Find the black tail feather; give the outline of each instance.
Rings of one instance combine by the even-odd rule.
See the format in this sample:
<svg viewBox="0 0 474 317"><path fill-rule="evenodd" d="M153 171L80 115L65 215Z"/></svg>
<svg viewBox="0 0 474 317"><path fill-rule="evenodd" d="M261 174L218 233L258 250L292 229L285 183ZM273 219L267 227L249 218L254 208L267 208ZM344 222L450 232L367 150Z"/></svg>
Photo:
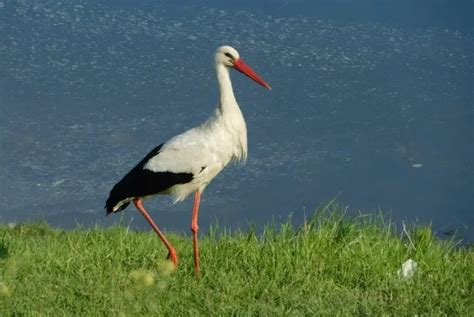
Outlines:
<svg viewBox="0 0 474 317"><path fill-rule="evenodd" d="M114 211L114 207L118 204L119 201L116 201L112 199L112 196L110 196L107 200L104 209L106 209L106 216L110 215L108 214L119 212L127 208L130 203L130 202L123 203L118 209Z"/></svg>
<svg viewBox="0 0 474 317"><path fill-rule="evenodd" d="M129 205L131 200L137 197L142 197L154 195L164 191L177 184L184 184L193 180L193 173L175 173L167 171L159 172L155 172L144 168L145 164L152 158L158 155L162 145L160 145L154 149L138 164L117 183L111 190L110 195L106 202L105 208L107 211L107 215L111 213L116 212L123 210ZM114 209L120 202L126 200L118 209L114 211Z"/></svg>

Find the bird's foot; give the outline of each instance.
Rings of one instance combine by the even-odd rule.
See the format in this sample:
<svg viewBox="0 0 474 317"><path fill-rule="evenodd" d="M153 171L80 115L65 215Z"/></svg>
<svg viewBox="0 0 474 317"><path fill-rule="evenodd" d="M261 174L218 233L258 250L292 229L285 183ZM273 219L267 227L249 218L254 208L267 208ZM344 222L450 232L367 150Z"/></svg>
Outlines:
<svg viewBox="0 0 474 317"><path fill-rule="evenodd" d="M175 250L174 249L170 249L168 255L168 260L170 260L174 265L176 268L178 265L178 258Z"/></svg>

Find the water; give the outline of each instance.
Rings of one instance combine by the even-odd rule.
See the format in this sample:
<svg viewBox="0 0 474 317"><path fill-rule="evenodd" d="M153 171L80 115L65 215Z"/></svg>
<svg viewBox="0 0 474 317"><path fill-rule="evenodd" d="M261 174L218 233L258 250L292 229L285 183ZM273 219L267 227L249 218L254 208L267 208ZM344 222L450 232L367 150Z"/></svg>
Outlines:
<svg viewBox="0 0 474 317"><path fill-rule="evenodd" d="M386 211L397 221L432 223L439 234L456 232L467 241L474 241L474 107L473 103L474 35L472 2L460 1L455 5L447 1L426 2L382 1L376 4L356 1L245 1L223 4L219 1L188 2L146 1L138 5L131 1L42 1L0 1L0 99L1 103L0 142L0 221L4 223L40 219L68 228L80 224L124 222L138 228L145 228L146 224L131 207L123 216L104 217L104 202L112 185L152 148L174 135L203 121L212 113L218 97L212 62L214 49L223 43L236 47L247 62L272 85L270 93L237 72L232 74L236 95L247 121L249 133L249 158L246 166L232 166L220 174L204 193L200 221L204 230L213 221L233 227L264 223L290 215L298 223L317 206L336 197L352 213ZM175 206L165 196L146 203L160 224L165 229L189 230L191 199Z"/></svg>

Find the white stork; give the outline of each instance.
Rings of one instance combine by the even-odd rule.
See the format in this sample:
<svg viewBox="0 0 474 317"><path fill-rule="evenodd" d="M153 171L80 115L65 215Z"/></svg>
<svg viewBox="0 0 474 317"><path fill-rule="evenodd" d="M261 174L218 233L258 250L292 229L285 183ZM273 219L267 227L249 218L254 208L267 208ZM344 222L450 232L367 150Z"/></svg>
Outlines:
<svg viewBox="0 0 474 317"><path fill-rule="evenodd" d="M149 223L167 248L169 253L168 257L177 267L178 259L174 248L165 237L143 206L142 199L158 194L169 194L174 196L176 202L184 200L189 195L194 192L194 201L192 213L191 228L193 236L194 264L195 272L199 273L198 238L198 216L201 194L214 177L230 162L245 160L247 156L247 136L246 125L241 111L234 95L229 73L229 68L233 68L241 72L266 88L271 89L269 85L250 68L240 57L238 52L230 46L222 46L217 49L215 56L215 65L220 93L220 100L214 113L208 120L196 127L174 137L168 141L156 147L113 187L106 202L107 215L123 210L132 202Z"/></svg>

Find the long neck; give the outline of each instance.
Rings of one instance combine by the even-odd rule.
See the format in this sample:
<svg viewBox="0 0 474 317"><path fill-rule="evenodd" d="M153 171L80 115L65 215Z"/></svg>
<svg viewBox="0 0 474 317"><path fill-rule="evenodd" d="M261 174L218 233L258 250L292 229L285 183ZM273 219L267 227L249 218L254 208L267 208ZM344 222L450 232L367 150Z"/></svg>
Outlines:
<svg viewBox="0 0 474 317"><path fill-rule="evenodd" d="M241 111L235 98L230 78L229 71L223 64L216 64L216 70L220 93L220 102L214 116L211 118L212 122L223 122L226 130L230 133L231 141L235 145L232 149L232 154L230 159L237 160L241 160L245 161L247 157L247 135L246 124Z"/></svg>
<svg viewBox="0 0 474 317"><path fill-rule="evenodd" d="M220 109L223 113L231 109L226 108L233 107L238 107L234 94L230 77L229 70L225 66L221 64L217 64L216 67L217 77L219 86L220 94Z"/></svg>

